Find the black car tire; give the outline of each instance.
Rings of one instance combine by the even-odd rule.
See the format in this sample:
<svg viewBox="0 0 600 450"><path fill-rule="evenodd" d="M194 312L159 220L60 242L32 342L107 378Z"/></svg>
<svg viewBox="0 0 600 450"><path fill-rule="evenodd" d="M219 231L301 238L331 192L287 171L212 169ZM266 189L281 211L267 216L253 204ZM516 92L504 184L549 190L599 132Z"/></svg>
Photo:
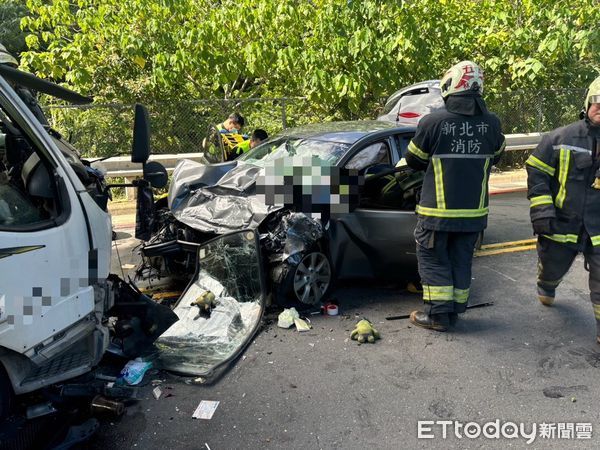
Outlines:
<svg viewBox="0 0 600 450"><path fill-rule="evenodd" d="M10 381L3 366L0 363L0 420L2 420L8 416L11 411L12 404L14 395Z"/></svg>
<svg viewBox="0 0 600 450"><path fill-rule="evenodd" d="M299 263L295 265L286 262L271 272L273 276L274 291L278 303L286 306L303 305L309 306L320 304L331 290L333 283L333 267L327 253L318 246L304 253Z"/></svg>

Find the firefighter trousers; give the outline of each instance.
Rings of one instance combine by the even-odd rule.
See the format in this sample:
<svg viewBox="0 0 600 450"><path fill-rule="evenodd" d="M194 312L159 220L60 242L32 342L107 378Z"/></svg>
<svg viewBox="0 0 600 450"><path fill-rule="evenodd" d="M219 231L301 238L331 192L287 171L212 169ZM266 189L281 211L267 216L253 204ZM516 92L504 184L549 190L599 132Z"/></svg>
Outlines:
<svg viewBox="0 0 600 450"><path fill-rule="evenodd" d="M562 244L540 236L537 243L538 261L538 273L537 286L538 294L553 297L555 296L555 290L561 282L564 276L569 270L575 258L580 251L573 246ZM589 272L589 281L590 297L596 321L597 332L597 336L600 336L600 254L593 252L593 248L591 242L584 248L583 252L586 268Z"/></svg>
<svg viewBox="0 0 600 450"><path fill-rule="evenodd" d="M418 223L415 233L419 274L423 287L424 312L428 314L457 313L463 313L466 309L469 296L471 277L472 259L479 232L450 232L427 230Z"/></svg>

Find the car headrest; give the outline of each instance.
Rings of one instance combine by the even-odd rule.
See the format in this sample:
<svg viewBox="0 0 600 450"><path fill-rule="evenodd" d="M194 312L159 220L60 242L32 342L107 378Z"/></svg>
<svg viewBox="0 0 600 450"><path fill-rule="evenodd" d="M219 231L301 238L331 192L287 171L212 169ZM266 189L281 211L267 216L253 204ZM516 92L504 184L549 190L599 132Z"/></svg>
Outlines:
<svg viewBox="0 0 600 450"><path fill-rule="evenodd" d="M54 191L49 173L46 167L41 162L39 157L36 153L32 153L25 162L21 171L21 175L24 186L29 195L36 197L49 198L49 199L54 198Z"/></svg>

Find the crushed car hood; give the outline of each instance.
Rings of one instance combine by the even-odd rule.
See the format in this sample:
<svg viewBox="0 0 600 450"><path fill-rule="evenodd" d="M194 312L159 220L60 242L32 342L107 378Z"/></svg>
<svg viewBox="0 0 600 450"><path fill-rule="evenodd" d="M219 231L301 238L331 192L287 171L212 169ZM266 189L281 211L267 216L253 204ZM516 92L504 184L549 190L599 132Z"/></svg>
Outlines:
<svg viewBox="0 0 600 450"><path fill-rule="evenodd" d="M220 234L246 229L254 229L271 213L283 207L266 205L263 197L256 195L256 178L264 169L251 164L240 164L236 162L208 165L189 160L181 160L175 168L168 197L170 210L177 220L199 231Z"/></svg>

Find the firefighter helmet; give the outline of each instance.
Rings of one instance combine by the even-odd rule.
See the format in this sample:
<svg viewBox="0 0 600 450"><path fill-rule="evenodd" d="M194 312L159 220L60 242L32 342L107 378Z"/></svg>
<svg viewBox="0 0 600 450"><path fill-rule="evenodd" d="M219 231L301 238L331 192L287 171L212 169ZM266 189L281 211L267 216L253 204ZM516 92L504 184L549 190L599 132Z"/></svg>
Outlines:
<svg viewBox="0 0 600 450"><path fill-rule="evenodd" d="M18 63L15 57L13 56L9 53L4 45L0 44L0 64L5 64L10 65L14 67L18 67Z"/></svg>
<svg viewBox="0 0 600 450"><path fill-rule="evenodd" d="M441 93L442 97L445 98L450 95L471 92L482 93L483 89L483 70L476 64L470 61L463 61L451 67L445 74L440 81Z"/></svg>
<svg viewBox="0 0 600 450"><path fill-rule="evenodd" d="M592 103L600 103L600 75L591 83L587 91L586 91L584 107L584 112L585 110L586 114L589 108Z"/></svg>

